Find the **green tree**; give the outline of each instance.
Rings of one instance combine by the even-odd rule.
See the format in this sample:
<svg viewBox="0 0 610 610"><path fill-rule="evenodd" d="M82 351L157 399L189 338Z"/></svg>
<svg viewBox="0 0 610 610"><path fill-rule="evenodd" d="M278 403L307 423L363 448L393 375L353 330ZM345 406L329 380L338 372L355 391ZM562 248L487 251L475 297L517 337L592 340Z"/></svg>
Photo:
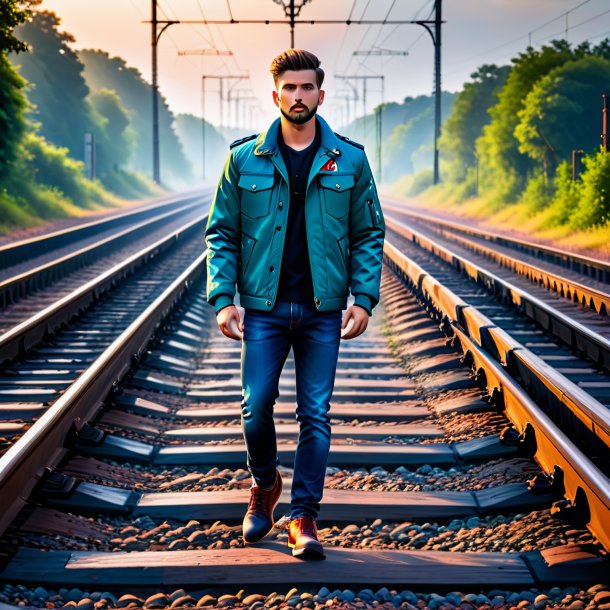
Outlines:
<svg viewBox="0 0 610 610"><path fill-rule="evenodd" d="M18 144L26 130L26 122L25 117L27 106L27 101L23 92L26 83L15 71L4 54L0 52L0 111L0 151L0 185L5 177L12 172L16 160Z"/></svg>
<svg viewBox="0 0 610 610"><path fill-rule="evenodd" d="M23 7L25 3L18 3L14 0L0 0L0 135L0 182L13 171L17 153L17 146L26 129L26 117L27 101L23 92L26 83L15 71L5 55L10 52L19 53L27 50L27 46L13 35L14 28L28 18L29 10Z"/></svg>
<svg viewBox="0 0 610 610"><path fill-rule="evenodd" d="M599 119L601 104L601 95L605 92L610 81L610 61L597 56L589 56L567 63L554 69L538 81L527 96L523 107L518 114L519 122L514 132L519 144L519 151L527 155L542 166L546 182L553 175L558 164L570 158L572 149L582 149L589 153L595 151L599 144Z"/></svg>
<svg viewBox="0 0 610 610"><path fill-rule="evenodd" d="M93 93L89 97L94 112L98 117L98 122L102 128L98 130L97 136L98 140L97 171L103 182L104 174L118 168L127 166L135 146L135 132L131 126L129 114L125 108L116 92L106 89L102 89Z"/></svg>
<svg viewBox="0 0 610 610"><path fill-rule="evenodd" d="M493 190L498 199L505 201L515 200L524 188L528 175L535 165L530 157L519 150L519 143L514 134L515 129L519 121L519 112L524 106L525 99L536 82L555 68L584 54L586 50L580 48L574 51L566 41L554 41L538 50L531 48L512 60L513 66L498 96L498 102L489 110L492 120L483 129L483 134L477 141L477 150L480 160L482 185L489 190Z"/></svg>
<svg viewBox="0 0 610 610"><path fill-rule="evenodd" d="M98 50L79 50L79 56L85 67L84 75L91 90L110 89L116 92L130 116L131 122L137 136L135 147L130 164L132 169L152 174L152 158L151 153L152 131L151 125L152 103L151 85L145 81L138 70L128 66L122 58L110 57L108 53ZM159 95L159 118L162 179L174 184L183 183L192 179L192 169L174 129L175 118L163 96Z"/></svg>
<svg viewBox="0 0 610 610"><path fill-rule="evenodd" d="M582 184L582 180L572 180L572 168L571 163L564 161L558 165L554 179L554 195L550 210L551 214L547 223L550 226L555 226L568 224L575 210L578 206L581 194Z"/></svg>
<svg viewBox="0 0 610 610"><path fill-rule="evenodd" d="M11 52L19 53L27 50L27 45L22 41L15 37L13 33L15 27L26 21L30 15L30 8L33 2L19 2L16 0L0 0L0 53L3 54Z"/></svg>
<svg viewBox="0 0 610 610"><path fill-rule="evenodd" d="M432 141L434 128L432 107L431 105L407 123L398 126L393 130L384 147L384 174L386 181L394 180L405 174L414 174L414 156L419 149Z"/></svg>
<svg viewBox="0 0 610 610"><path fill-rule="evenodd" d="M497 101L498 92L504 84L510 70L508 66L483 65L475 72L471 74L472 82L466 83L463 89L458 95L453 106L452 112L443 126L439 147L444 157L449 160L446 179L452 182L460 182L466 179L467 170L475 165L475 143L482 133L484 126L490 122L489 110Z"/></svg>
<svg viewBox="0 0 610 610"><path fill-rule="evenodd" d="M74 40L72 35L59 31L60 19L52 11L35 12L30 21L19 27L17 33L30 46L30 53L13 57L13 63L19 66L21 75L33 85L28 92L28 97L35 107L35 117L40 123L40 134L48 140L59 146L67 148L72 156L82 160L84 134L95 130L96 124L87 101L89 89L82 75L83 67L70 45Z"/></svg>
<svg viewBox="0 0 610 610"><path fill-rule="evenodd" d="M203 134L201 118L188 114L177 114L175 124L175 130L186 154L195 169L195 175L201 176L202 156L202 140ZM205 156L206 166L206 175L208 179L216 180L223 168L226 158L220 152L228 154L228 142L222 134L211 124L206 121L205 135L206 139L206 152Z"/></svg>
<svg viewBox="0 0 610 610"><path fill-rule="evenodd" d="M582 158L585 169L581 176L582 182L578 204L570 220L570 224L575 228L585 228L607 224L610 220L610 153L600 149L596 154Z"/></svg>
<svg viewBox="0 0 610 610"><path fill-rule="evenodd" d="M428 94L415 97L406 97L402 103L386 103L381 106L383 174L384 180L393 180L404 174L410 174L417 171L416 165L431 166L432 146L434 130L434 98ZM376 117L374 112L358 119L342 128L342 132L364 145L372 156L376 148ZM456 94L444 91L441 97L442 121L451 114Z"/></svg>

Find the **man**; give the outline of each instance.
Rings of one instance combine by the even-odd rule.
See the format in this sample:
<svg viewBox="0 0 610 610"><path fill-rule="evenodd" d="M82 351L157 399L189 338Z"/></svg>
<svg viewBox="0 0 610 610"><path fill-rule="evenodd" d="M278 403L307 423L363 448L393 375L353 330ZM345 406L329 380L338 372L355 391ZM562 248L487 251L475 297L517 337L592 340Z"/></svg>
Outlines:
<svg viewBox="0 0 610 610"><path fill-rule="evenodd" d="M236 340L242 339L242 422L247 452L247 466L253 478L250 503L243 522L243 539L248 545L259 541L273 529L273 513L282 491L273 414L281 370L292 346L295 364L298 440L293 475L288 543L297 557L324 558L315 523L322 495L330 442L329 402L333 390L341 332L345 340L361 335L378 300L385 224L368 162L362 146L332 132L326 122L315 114L325 98L321 87L324 76L319 59L307 51L291 49L274 58L271 68L275 83L273 99L281 114L265 133L234 142L215 195L207 225L207 299L215 308L218 326L224 335ZM245 312L243 321L233 302L236 283ZM355 301L342 318L350 288Z"/></svg>

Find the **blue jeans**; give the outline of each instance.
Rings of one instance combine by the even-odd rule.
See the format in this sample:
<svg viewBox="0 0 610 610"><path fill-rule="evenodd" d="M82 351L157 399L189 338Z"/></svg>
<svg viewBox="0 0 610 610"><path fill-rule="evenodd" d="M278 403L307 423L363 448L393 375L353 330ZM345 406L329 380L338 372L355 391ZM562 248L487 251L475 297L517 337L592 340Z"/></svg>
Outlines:
<svg viewBox="0 0 610 610"><path fill-rule="evenodd" d="M279 393L279 378L291 346L294 354L296 385L296 418L299 423L299 438L295 456L293 482L291 492L291 518L304 515L316 518L322 497L331 436L330 418L328 414L335 377L340 340L341 311L319 312L313 304L278 302L270 312L245 309L241 366L242 378L242 423L247 452L248 469L258 485L268 486L273 484L278 460L273 408Z"/></svg>

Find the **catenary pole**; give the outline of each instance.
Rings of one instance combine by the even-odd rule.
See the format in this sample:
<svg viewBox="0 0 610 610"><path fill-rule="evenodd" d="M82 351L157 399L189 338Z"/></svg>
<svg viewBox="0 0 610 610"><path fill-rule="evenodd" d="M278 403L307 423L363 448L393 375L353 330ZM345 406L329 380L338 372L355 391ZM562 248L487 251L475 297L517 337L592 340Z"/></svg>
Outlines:
<svg viewBox="0 0 610 610"><path fill-rule="evenodd" d="M152 105L153 125L152 134L153 156L153 179L155 183L160 184L160 170L159 147L158 101L157 63L157 0L152 0L152 36L151 40L152 44Z"/></svg>
<svg viewBox="0 0 610 610"><path fill-rule="evenodd" d="M362 19L352 20L325 19L321 20L313 19L309 20L299 19L301 8L312 0L291 0L287 3L283 0L272 0L276 3L283 6L287 19L282 20L274 19L235 19L231 16L230 20L223 19L183 20L158 20L157 15L157 0L152 0L152 18L150 22L152 27L153 85L153 179L160 184L158 119L157 47L160 37L168 27L175 24L234 25L242 24L289 25L291 29L291 46L294 47L294 32L296 24L321 25L392 25L415 24L423 26L429 33L435 46L435 87L436 91L435 114L435 183L439 181L438 170L438 138L440 134L441 100L440 84L441 80L441 44L442 0L435 0L435 21L421 20ZM434 25L434 32L429 26ZM158 31L158 25L163 27Z"/></svg>
<svg viewBox="0 0 610 610"><path fill-rule="evenodd" d="M434 139L434 184L438 184L440 180L439 169L439 140L441 132L441 50L442 0L435 0L435 18L434 63L435 85L435 116Z"/></svg>

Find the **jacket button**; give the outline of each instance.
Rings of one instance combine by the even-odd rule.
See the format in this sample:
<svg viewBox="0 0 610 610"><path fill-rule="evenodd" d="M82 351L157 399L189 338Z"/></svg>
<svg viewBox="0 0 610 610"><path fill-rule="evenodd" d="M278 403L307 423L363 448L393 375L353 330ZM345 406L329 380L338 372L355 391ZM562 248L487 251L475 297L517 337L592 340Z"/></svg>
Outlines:
<svg viewBox="0 0 610 610"><path fill-rule="evenodd" d="M274 266L270 266L269 269L270 272L273 272L274 270Z"/></svg>
<svg viewBox="0 0 610 610"><path fill-rule="evenodd" d="M281 202L279 202L278 207L279 209L283 209L283 203Z"/></svg>
<svg viewBox="0 0 610 610"><path fill-rule="evenodd" d="M267 300L266 303L266 304L269 308L271 305L271 301Z"/></svg>
<svg viewBox="0 0 610 610"><path fill-rule="evenodd" d="M280 231L281 229L281 225L276 225L276 231Z"/></svg>
<svg viewBox="0 0 610 610"><path fill-rule="evenodd" d="M258 185L254 184L252 186L252 190L256 190L257 186Z"/></svg>

